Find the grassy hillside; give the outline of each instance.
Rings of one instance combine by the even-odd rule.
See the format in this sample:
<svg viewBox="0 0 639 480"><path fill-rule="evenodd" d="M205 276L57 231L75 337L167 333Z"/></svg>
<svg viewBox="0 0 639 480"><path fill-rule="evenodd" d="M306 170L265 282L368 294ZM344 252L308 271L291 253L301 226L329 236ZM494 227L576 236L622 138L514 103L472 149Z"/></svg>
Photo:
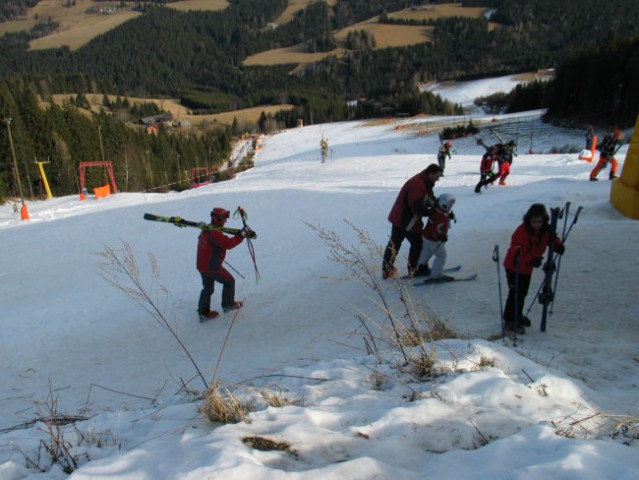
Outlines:
<svg viewBox="0 0 639 480"><path fill-rule="evenodd" d="M28 31L39 22L47 20L56 22L60 25L54 33L37 39L30 42L30 49L37 50L56 48L67 46L72 50L76 50L94 38L141 14L134 10L137 2L82 0L75 0L74 4L66 6L66 2L58 0L42 0L33 8L29 9L26 18L0 23L0 35L13 32ZM228 6L228 0L186 0L169 4L166 6L180 11L199 10L220 10Z"/></svg>

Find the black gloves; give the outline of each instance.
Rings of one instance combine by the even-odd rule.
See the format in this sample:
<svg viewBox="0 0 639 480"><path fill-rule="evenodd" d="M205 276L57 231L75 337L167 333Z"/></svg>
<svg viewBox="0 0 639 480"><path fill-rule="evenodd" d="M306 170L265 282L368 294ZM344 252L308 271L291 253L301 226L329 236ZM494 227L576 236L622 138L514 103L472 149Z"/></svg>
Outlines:
<svg viewBox="0 0 639 480"><path fill-rule="evenodd" d="M565 253L565 247L563 244L559 244L554 246L556 247L554 249L557 254L562 255Z"/></svg>
<svg viewBox="0 0 639 480"><path fill-rule="evenodd" d="M533 258L530 262L530 265L535 268L539 268L542 265L543 257L535 257L537 258Z"/></svg>
<svg viewBox="0 0 639 480"><path fill-rule="evenodd" d="M445 234L440 234L439 239L441 243L443 243L447 242L448 238L449 237Z"/></svg>
<svg viewBox="0 0 639 480"><path fill-rule="evenodd" d="M453 221L456 221L456 219L455 215L453 211L450 211L448 217L449 215L449 219Z"/></svg>

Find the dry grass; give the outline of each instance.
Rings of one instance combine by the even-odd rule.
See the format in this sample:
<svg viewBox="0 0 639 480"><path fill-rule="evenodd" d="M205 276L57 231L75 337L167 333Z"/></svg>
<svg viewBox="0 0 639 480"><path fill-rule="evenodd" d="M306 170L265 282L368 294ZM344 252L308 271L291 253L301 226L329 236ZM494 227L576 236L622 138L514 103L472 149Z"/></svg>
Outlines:
<svg viewBox="0 0 639 480"><path fill-rule="evenodd" d="M222 423L224 424L237 423L244 421L252 409L251 404L242 403L238 397L226 389L222 392L219 382L215 381L206 391L204 397L204 402L200 407L201 413L210 421L214 423Z"/></svg>
<svg viewBox="0 0 639 480"><path fill-rule="evenodd" d="M176 10L182 11L199 10L205 10L212 11L221 10L229 6L228 0L185 0L183 1L166 4L167 7L172 8Z"/></svg>
<svg viewBox="0 0 639 480"><path fill-rule="evenodd" d="M291 21L296 13L315 1L317 0L289 0L287 8L284 11L275 21L274 23L279 24L285 23ZM327 0L326 2L330 7L336 3L336 0Z"/></svg>

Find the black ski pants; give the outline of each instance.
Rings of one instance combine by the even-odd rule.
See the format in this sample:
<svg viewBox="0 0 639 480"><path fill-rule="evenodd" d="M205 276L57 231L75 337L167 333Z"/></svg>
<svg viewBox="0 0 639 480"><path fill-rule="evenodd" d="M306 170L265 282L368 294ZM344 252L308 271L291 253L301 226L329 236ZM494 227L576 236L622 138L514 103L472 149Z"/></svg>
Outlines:
<svg viewBox="0 0 639 480"><path fill-rule="evenodd" d="M401 228L393 225L391 231L391 235L385 250L383 260L383 271L387 273L391 273L393 269L396 258L404 238L408 240L410 244L410 248L408 258L408 273L411 274L416 270L418 261L422 250L422 237L421 232L408 232Z"/></svg>
<svg viewBox="0 0 639 480"><path fill-rule="evenodd" d="M223 285L222 298L222 302L221 303L223 307L233 305L235 302L235 279L226 269L222 268L219 272L208 274L201 273L203 287L199 296L198 309L198 313L205 316L210 310L211 297L214 292L214 285L216 281Z"/></svg>
<svg viewBox="0 0 639 480"><path fill-rule="evenodd" d="M508 295L505 306L504 313L504 323L514 325L514 320L522 317L525 300L528 293L532 275L522 274L516 274L516 272L505 268L508 287ZM515 313L515 302L517 311Z"/></svg>

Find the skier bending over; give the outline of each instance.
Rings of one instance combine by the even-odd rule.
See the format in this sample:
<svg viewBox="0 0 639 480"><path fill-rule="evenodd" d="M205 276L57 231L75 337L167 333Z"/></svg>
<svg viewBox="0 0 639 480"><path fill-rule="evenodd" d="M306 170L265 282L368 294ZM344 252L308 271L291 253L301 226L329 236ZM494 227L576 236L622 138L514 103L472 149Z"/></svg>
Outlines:
<svg viewBox="0 0 639 480"><path fill-rule="evenodd" d="M544 204L533 204L524 216L522 224L517 227L512 236L510 245L503 262L505 269L508 286L508 295L504 311L504 321L506 330L514 331L516 325L518 334L525 334L524 326L531 326L530 320L523 315L523 308L530 284L533 269L542 266L543 255L549 243L551 232L548 213ZM566 249L560 239L555 235L554 246L554 251L562 256ZM518 310L515 313L515 302Z"/></svg>
<svg viewBox="0 0 639 480"><path fill-rule="evenodd" d="M494 173L493 168L494 162L498 160L497 150L495 146L490 146L482 157L480 168L480 180L474 189L475 193L481 193L481 188L493 183L500 175Z"/></svg>
<svg viewBox="0 0 639 480"><path fill-rule="evenodd" d="M441 168L436 164L430 164L426 169L409 179L402 187L391 209L388 218L392 225L390 238L384 252L382 268L382 275L384 279L394 276L397 271L394 262L404 239L408 239L410 246L408 258L408 275L413 276L428 275L428 271L426 267L420 271L416 268L422 247L421 231L423 226L422 217L430 215L432 211L433 195L433 187L442 174Z"/></svg>
<svg viewBox="0 0 639 480"><path fill-rule="evenodd" d="M223 285L222 298L222 309L226 312L243 307L241 302L235 301L235 278L223 266L227 250L234 248L241 243L246 236L250 236L252 232L247 226L241 232L231 237L218 230L204 230L199 234L197 253L197 269L201 275L203 287L200 294L198 305L198 311L201 321L217 317L219 312L210 310L210 303L216 281ZM231 214L228 210L216 207L211 212L211 225L223 227Z"/></svg>
<svg viewBox="0 0 639 480"><path fill-rule="evenodd" d="M421 254L419 258L418 265L426 265L431 257L435 257L431 271L428 278L434 280L442 278L447 255L445 244L448 239L448 231L450 224L450 220L455 218L452 209L456 199L451 194L442 194L438 198L432 214L423 230L422 235L423 244Z"/></svg>

